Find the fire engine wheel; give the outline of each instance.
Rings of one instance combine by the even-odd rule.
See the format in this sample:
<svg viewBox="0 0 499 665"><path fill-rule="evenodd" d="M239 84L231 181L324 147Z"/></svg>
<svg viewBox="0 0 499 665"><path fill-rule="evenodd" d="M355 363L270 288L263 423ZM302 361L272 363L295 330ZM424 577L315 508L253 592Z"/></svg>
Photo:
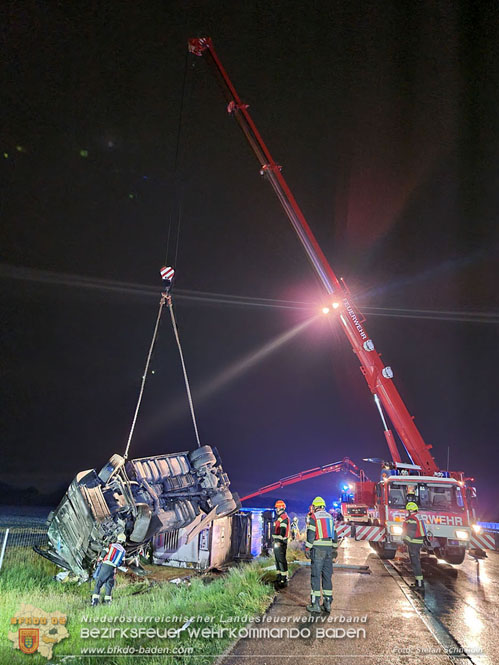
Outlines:
<svg viewBox="0 0 499 665"><path fill-rule="evenodd" d="M466 548L459 548L459 550L452 553L444 552L442 557L446 562L450 564L459 565L463 563L465 556L466 552Z"/></svg>

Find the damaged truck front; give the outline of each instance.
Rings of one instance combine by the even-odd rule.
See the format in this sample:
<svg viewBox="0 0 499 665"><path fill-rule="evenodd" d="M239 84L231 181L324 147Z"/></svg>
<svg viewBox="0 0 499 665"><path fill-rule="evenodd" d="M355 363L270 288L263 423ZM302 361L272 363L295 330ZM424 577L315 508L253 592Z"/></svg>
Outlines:
<svg viewBox="0 0 499 665"><path fill-rule="evenodd" d="M80 472L72 482L58 507L48 517L48 549L35 548L37 552L60 567L70 571L81 580L88 579L98 558L109 543L114 541L119 533L125 532L127 558L134 557L155 535L186 527L206 516L215 517L227 516L240 508L239 496L229 490L230 481L223 470L217 450L208 446L203 446L192 451L128 460L115 453L98 474L94 469Z"/></svg>

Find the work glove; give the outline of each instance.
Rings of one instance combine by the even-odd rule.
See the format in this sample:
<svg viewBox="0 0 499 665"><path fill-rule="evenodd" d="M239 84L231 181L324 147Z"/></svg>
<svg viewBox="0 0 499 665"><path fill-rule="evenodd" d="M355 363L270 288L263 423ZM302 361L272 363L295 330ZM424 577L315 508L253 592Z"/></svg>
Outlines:
<svg viewBox="0 0 499 665"><path fill-rule="evenodd" d="M311 552L310 548L305 548L305 555L307 559L311 559Z"/></svg>

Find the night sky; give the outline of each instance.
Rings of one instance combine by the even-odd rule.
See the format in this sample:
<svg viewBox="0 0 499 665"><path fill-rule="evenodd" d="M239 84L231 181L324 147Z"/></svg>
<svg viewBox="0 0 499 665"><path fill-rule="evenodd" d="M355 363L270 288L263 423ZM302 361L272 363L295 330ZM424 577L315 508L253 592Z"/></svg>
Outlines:
<svg viewBox="0 0 499 665"><path fill-rule="evenodd" d="M187 55L188 37L209 36L292 189L334 270L345 279L367 317L366 325L422 433L444 468L449 445L451 466L476 477L485 517L497 518L497 394L499 298L498 293L498 5L491 2L198 2L4 2L1 9L2 73L0 286L2 299L1 482L48 491L68 483L79 470L101 466L111 454L125 448L162 289L158 270L166 260L177 268L174 302L203 443L218 446L234 489L243 494L287 475L349 456L359 464L365 456L389 457L381 425L370 393L344 335L327 317L317 317L290 339L224 382L219 376L318 312L323 294L297 239L234 120L226 113L224 98L206 60ZM131 452L136 457L196 447L172 328L165 312ZM338 477L289 487L283 498L336 494ZM362 464L373 479L378 469Z"/></svg>

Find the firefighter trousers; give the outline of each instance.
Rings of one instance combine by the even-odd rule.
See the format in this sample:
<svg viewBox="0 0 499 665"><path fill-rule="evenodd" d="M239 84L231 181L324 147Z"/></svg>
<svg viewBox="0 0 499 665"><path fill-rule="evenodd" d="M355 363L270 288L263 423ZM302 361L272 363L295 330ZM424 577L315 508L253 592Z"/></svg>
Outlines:
<svg viewBox="0 0 499 665"><path fill-rule="evenodd" d="M311 594L313 599L320 599L321 591L321 581L323 597L332 597L332 580L333 568L332 547L324 546L314 546L311 550Z"/></svg>
<svg viewBox="0 0 499 665"><path fill-rule="evenodd" d="M102 563L99 571L95 581L94 595L99 595L101 590L102 586L105 586L105 596L111 596L112 590L114 585L116 568L110 564Z"/></svg>
<svg viewBox="0 0 499 665"><path fill-rule="evenodd" d="M420 552L423 544L407 542L407 546L412 568L413 573L416 580L423 580L422 568L421 567Z"/></svg>
<svg viewBox="0 0 499 665"><path fill-rule="evenodd" d="M278 540L274 540L273 549L278 580L287 581L288 575L288 567L286 555L287 551L287 543Z"/></svg>

